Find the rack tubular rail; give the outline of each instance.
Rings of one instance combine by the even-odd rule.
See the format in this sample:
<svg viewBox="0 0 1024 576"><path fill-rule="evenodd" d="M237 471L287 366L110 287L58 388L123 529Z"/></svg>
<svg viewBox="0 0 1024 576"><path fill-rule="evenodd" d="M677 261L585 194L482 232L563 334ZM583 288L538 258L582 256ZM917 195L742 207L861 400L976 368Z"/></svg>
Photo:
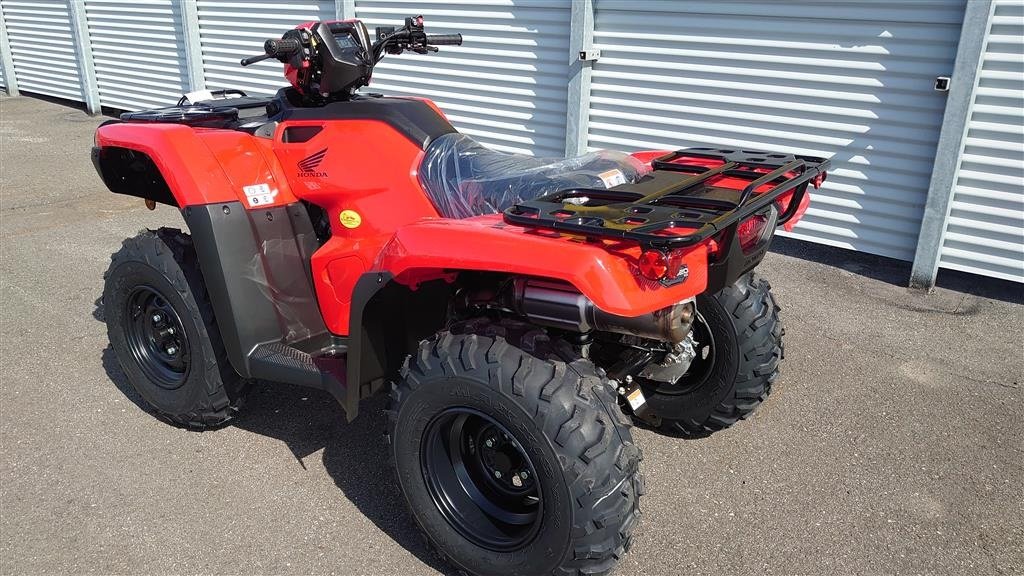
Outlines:
<svg viewBox="0 0 1024 576"><path fill-rule="evenodd" d="M646 195L637 191L644 179L634 184L623 184L606 190L582 188L564 190L512 206L504 212L504 220L511 224L586 236L591 239L608 238L636 241L646 248L670 249L694 245L726 230L767 207L785 193L793 191L793 195L776 223L781 226L794 216L810 183L819 186L830 164L827 159L774 153L697 148L679 150L653 160L651 175L669 181L669 186ZM743 189L716 186L708 182L719 175L750 181ZM722 161L721 165L713 167L678 160L692 158ZM773 187L762 192L756 191L769 183ZM675 233L681 229L693 230L686 233ZM677 174L677 182L672 182L672 173Z"/></svg>

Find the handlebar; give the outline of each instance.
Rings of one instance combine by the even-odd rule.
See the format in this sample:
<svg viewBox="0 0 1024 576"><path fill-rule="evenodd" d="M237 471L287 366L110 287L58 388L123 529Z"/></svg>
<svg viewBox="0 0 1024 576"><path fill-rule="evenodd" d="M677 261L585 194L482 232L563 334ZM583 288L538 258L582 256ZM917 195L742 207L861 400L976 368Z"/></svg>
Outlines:
<svg viewBox="0 0 1024 576"><path fill-rule="evenodd" d="M302 50L302 46L298 39L291 38L283 38L279 39L269 39L264 42L264 54L245 58L240 61L241 66L246 66L271 58L275 58L279 59L288 57Z"/></svg>
<svg viewBox="0 0 1024 576"><path fill-rule="evenodd" d="M264 42L264 52L270 57L279 58L283 56L289 56L301 50L302 48L301 44L297 39L291 38L283 38L279 39L269 39Z"/></svg>
<svg viewBox="0 0 1024 576"><path fill-rule="evenodd" d="M446 34L426 35L426 44L438 46L443 45L449 45L460 46L463 42L462 35L457 33L458 34Z"/></svg>
<svg viewBox="0 0 1024 576"><path fill-rule="evenodd" d="M399 54L406 51L410 51L422 54L439 51L437 46L448 45L461 45L463 41L461 34L441 34L429 35L424 33L423 16L416 17L406 18L405 25L399 28L393 26L377 27L377 39L373 45L372 54L374 62L378 62L386 54Z"/></svg>
<svg viewBox="0 0 1024 576"><path fill-rule="evenodd" d="M462 34L439 34L429 35L424 33L422 15L407 19L404 27L377 27L377 41L368 47L373 64L378 62L385 53L399 54L406 50L420 53L437 52L436 46L458 46L463 44ZM292 36L278 39L267 39L264 44L264 54L244 58L239 62L243 67L268 59L274 58L284 62L303 51L303 41ZM302 32L304 40L308 38L305 32ZM286 33L287 37L292 33ZM308 49L305 54L309 54Z"/></svg>

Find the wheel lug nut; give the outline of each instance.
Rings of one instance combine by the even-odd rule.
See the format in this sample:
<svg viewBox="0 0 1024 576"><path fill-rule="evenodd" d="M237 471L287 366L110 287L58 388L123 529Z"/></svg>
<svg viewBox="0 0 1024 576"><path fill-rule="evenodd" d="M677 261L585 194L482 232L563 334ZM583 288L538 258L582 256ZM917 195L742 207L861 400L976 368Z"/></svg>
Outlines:
<svg viewBox="0 0 1024 576"><path fill-rule="evenodd" d="M502 477L502 473L500 471L496 470L494 472L495 479L496 478L500 479Z"/></svg>
<svg viewBox="0 0 1024 576"><path fill-rule="evenodd" d="M159 314L154 314L152 317L153 322L157 323L161 321L162 320L162 316Z"/></svg>
<svg viewBox="0 0 1024 576"><path fill-rule="evenodd" d="M168 334L172 334L171 335L175 334L175 331L173 327L169 327L168 330Z"/></svg>
<svg viewBox="0 0 1024 576"><path fill-rule="evenodd" d="M485 445L489 448L493 447L494 443L493 439L489 438L488 437L485 441Z"/></svg>
<svg viewBox="0 0 1024 576"><path fill-rule="evenodd" d="M177 351L176 347L172 346L171 346L166 349L166 352L170 355L175 355Z"/></svg>
<svg viewBox="0 0 1024 576"><path fill-rule="evenodd" d="M529 477L529 473L528 472L524 470L519 473L519 477L524 480L525 480Z"/></svg>

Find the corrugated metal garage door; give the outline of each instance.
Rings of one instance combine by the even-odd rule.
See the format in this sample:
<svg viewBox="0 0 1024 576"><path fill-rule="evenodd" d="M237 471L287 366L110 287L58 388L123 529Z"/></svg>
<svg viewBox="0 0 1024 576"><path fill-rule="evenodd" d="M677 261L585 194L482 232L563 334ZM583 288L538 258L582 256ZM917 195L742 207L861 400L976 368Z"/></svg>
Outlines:
<svg viewBox="0 0 1024 576"><path fill-rule="evenodd" d="M83 100L68 5L64 0L27 0L19 1L5 0L0 4L7 29L19 90L79 101Z"/></svg>
<svg viewBox="0 0 1024 576"><path fill-rule="evenodd" d="M951 73L963 14L963 1L798 2L637 2L597 0L595 44L603 54L594 66L588 146L632 149L701 146L771 149L831 157L835 163L827 184L816 195L806 216L792 235L809 240L908 260L913 258L944 110L945 94L933 91L934 76Z"/></svg>
<svg viewBox="0 0 1024 576"><path fill-rule="evenodd" d="M441 52L425 55L409 54L385 58L375 71L369 90L391 94L424 96L435 101L459 130L499 150L534 154L540 156L561 156L564 151L568 73L569 3L561 0L535 0L520 2L509 0L442 2L417 2L406 0L356 0L356 17L364 21L372 33L376 26L401 24L407 16L424 15L428 34L463 33L464 43L461 47L441 47Z"/></svg>
<svg viewBox="0 0 1024 576"><path fill-rule="evenodd" d="M269 38L278 38L286 31L304 22L335 19L335 5L333 0L292 0L288 2L257 0L244 1L234 0L197 0L197 5L205 80L207 89L239 88L250 94L269 94L286 85L282 64L274 59L244 68L238 64L242 58L263 53L263 41Z"/></svg>
<svg viewBox="0 0 1024 576"><path fill-rule="evenodd" d="M961 270L1024 283L1024 3L1003 0L996 3L974 98L944 241L940 256L939 267Z"/></svg>
<svg viewBox="0 0 1024 576"><path fill-rule="evenodd" d="M188 92L188 77L183 35L181 5L178 0L89 0L85 5L95 71L101 105L130 110L144 109L174 105L184 92Z"/></svg>

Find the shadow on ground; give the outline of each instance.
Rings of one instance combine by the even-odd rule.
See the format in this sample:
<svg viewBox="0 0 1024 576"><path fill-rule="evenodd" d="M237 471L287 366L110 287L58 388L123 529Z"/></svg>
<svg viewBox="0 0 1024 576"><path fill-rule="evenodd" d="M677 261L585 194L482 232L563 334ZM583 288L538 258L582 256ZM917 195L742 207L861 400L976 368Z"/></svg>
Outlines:
<svg viewBox="0 0 1024 576"><path fill-rule="evenodd" d="M381 394L362 402L360 416L351 423L347 422L344 412L331 396L323 392L285 384L257 382L249 391L244 409L232 424L237 428L279 440L285 444L304 468L304 460L322 449L323 466L344 495L364 515L393 540L431 568L446 574L455 574L428 545L408 512L391 470L389 449L384 436L386 396Z"/></svg>
<svg viewBox="0 0 1024 576"><path fill-rule="evenodd" d="M252 383L247 393L245 404L239 415L228 425L278 440L286 444L304 470L306 458L322 450L324 467L345 497L382 531L426 565L444 574L457 574L429 546L407 511L391 470L389 451L384 435L386 395L380 394L363 402L358 419L348 423L342 409L330 395L321 391L285 384L256 381ZM101 353L101 363L107 375L116 388L141 410L156 415L129 383L112 348L108 345ZM104 322L102 299L97 299L93 317Z"/></svg>
<svg viewBox="0 0 1024 576"><path fill-rule="evenodd" d="M389 452L384 436L386 396L382 394L364 401L360 408L361 415L352 423L347 422L343 411L330 395L320 391L283 384L255 382L250 388L244 408L231 426L283 442L304 469L308 458L321 451L324 467L342 493L359 511L385 534L429 567L445 574L457 574L426 543L408 512L390 469ZM772 252L834 267L861 276L899 287L906 287L910 269L909 263L871 255L816 245L786 238L775 238ZM1024 295L1019 285L987 279L978 283L976 277L943 271L939 285L943 288L1013 303L1024 303ZM108 377L123 395L142 410L153 413L128 382L109 344L102 352L101 361ZM103 302L97 298L93 315L97 321L104 322Z"/></svg>

